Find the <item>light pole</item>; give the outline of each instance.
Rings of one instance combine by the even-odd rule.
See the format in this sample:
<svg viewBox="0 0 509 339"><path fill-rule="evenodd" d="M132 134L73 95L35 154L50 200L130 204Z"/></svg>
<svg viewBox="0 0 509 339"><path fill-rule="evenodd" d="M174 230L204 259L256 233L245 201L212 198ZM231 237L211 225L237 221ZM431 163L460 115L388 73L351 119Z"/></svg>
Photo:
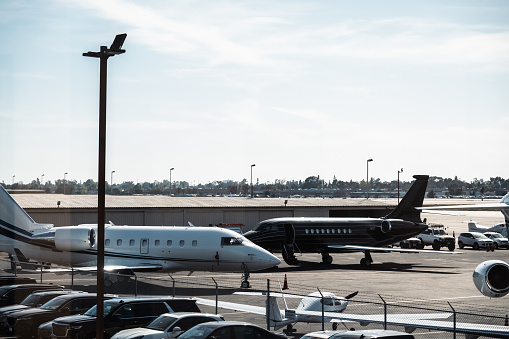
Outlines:
<svg viewBox="0 0 509 339"><path fill-rule="evenodd" d="M170 167L169 174L169 175L170 184L169 191L171 197L172 181L172 171L174 170L173 166L171 169Z"/></svg>
<svg viewBox="0 0 509 339"><path fill-rule="evenodd" d="M367 178L366 182L367 192L367 199L369 199L369 189L370 185L368 185L369 179L369 162L371 162L374 160L372 159L368 159L367 162Z"/></svg>
<svg viewBox="0 0 509 339"><path fill-rule="evenodd" d="M128 34L118 34L109 48L106 46L101 46L99 52L91 52L83 53L83 56L98 58L100 59L100 85L99 108L99 148L98 171L98 200L97 245L97 304L96 335L96 339L103 339L104 321L103 317L104 315L104 241L105 203L105 170L106 148L106 96L107 74L107 61L110 56L125 53L125 50L121 49Z"/></svg>
<svg viewBox="0 0 509 339"><path fill-rule="evenodd" d="M14 181L15 175L13 175L12 178L12 185L14 185Z"/></svg>
<svg viewBox="0 0 509 339"><path fill-rule="evenodd" d="M403 168L400 169L402 170L398 170L398 203L399 205L400 197L400 192L399 177L400 173L404 172L403 171Z"/></svg>
<svg viewBox="0 0 509 339"><path fill-rule="evenodd" d="M65 196L66 181L66 175L69 173L65 172L64 175L64 181L63 185L64 185L63 193Z"/></svg>
<svg viewBox="0 0 509 339"><path fill-rule="evenodd" d="M113 179L113 173L115 173L114 169L112 172L111 170L111 174L110 189L110 195L112 195Z"/></svg>
<svg viewBox="0 0 509 339"><path fill-rule="evenodd" d="M251 166L251 198L253 198L253 186L252 177L253 167L257 165L253 164Z"/></svg>
<svg viewBox="0 0 509 339"><path fill-rule="evenodd" d="M43 182L44 173L43 175L42 173L41 178L41 187L44 185Z"/></svg>

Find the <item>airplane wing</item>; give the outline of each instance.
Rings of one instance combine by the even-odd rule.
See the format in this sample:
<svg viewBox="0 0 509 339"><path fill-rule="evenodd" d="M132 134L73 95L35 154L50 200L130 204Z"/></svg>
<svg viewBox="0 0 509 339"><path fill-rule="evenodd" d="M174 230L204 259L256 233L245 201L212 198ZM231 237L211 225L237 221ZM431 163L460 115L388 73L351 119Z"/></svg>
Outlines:
<svg viewBox="0 0 509 339"><path fill-rule="evenodd" d="M360 251L365 251L392 252L396 252L419 253L426 253L449 254L460 254L464 252L446 251L427 250L409 249L394 248L386 247L373 247L367 246L345 245L329 245L328 247L332 248L349 250Z"/></svg>
<svg viewBox="0 0 509 339"><path fill-rule="evenodd" d="M157 271L162 269L162 265L145 265L135 266L113 265L104 265L104 271L109 272L131 271L136 272L148 272ZM88 266L86 267L60 268L45 269L44 272L58 273L69 272L97 272L97 266Z"/></svg>
<svg viewBox="0 0 509 339"><path fill-rule="evenodd" d="M484 336L498 338L507 338L509 335L509 327L500 325L490 325L470 323L464 323L449 321L432 320L426 319L417 314L417 318L409 317L409 315L401 316L398 314L391 314L387 316L387 324L404 326L406 331L410 333L417 328L422 328L461 333L476 336ZM335 317L331 322L342 322L343 320L352 321L358 321L362 325L366 325L370 323L384 323L384 315L366 315L346 314L342 313Z"/></svg>
<svg viewBox="0 0 509 339"><path fill-rule="evenodd" d="M265 307L234 303L228 302L218 301L217 306L222 308L229 309L237 311L241 311L255 314L266 315L266 309ZM216 301L207 299L199 298L193 298L198 304L216 307Z"/></svg>
<svg viewBox="0 0 509 339"><path fill-rule="evenodd" d="M416 209L419 209L424 212L424 211L429 210L445 210L452 209L450 210L458 209L462 209L469 210L467 209L476 210L481 210L485 209L488 210L492 210L509 209L509 205L504 203L490 203L488 204L476 204L456 205L438 206L416 207Z"/></svg>
<svg viewBox="0 0 509 339"><path fill-rule="evenodd" d="M274 297L283 298L295 298L302 299L305 297L301 295L292 294L288 293L280 293L272 292L271 291L270 296ZM234 294L241 295L260 296L265 296L268 294L265 292L234 292Z"/></svg>

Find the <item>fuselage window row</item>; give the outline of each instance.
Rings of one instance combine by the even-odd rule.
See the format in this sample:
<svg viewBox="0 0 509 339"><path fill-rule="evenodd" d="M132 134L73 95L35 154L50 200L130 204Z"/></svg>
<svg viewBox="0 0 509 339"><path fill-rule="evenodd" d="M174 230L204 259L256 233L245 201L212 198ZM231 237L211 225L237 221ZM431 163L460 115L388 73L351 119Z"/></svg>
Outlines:
<svg viewBox="0 0 509 339"><path fill-rule="evenodd" d="M123 241L124 240L120 239L116 239L116 246L121 248ZM154 246L156 247L160 247L161 245L161 241L159 240L155 240L154 242ZM130 239L129 241L129 245L130 247L135 246L135 242L136 243L134 239ZM105 246L109 247L111 243L111 239L105 239ZM172 247L173 243L172 240L167 240L166 245L168 247ZM196 239L191 242L192 247L197 247L198 243ZM185 245L185 240L180 240L179 243L179 247L184 247ZM143 246L147 246L148 245L148 241L147 239L143 239ZM228 245L235 244L241 244L239 243L232 243Z"/></svg>
<svg viewBox="0 0 509 339"><path fill-rule="evenodd" d="M326 229L306 229L305 232L307 234L335 234L335 233L339 234L343 233L344 234L350 234L353 232L352 231L349 227L349 229L344 228L342 229L332 229L328 228Z"/></svg>

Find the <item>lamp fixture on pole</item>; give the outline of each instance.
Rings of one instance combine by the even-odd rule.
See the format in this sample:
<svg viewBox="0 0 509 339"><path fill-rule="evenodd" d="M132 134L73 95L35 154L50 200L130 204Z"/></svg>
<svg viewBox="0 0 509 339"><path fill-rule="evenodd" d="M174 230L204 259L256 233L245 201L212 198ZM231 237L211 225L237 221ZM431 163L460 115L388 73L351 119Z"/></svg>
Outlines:
<svg viewBox="0 0 509 339"><path fill-rule="evenodd" d="M170 184L169 189L169 193L171 197L172 189L172 171L174 170L173 166L171 169L170 167L169 174L169 182Z"/></svg>

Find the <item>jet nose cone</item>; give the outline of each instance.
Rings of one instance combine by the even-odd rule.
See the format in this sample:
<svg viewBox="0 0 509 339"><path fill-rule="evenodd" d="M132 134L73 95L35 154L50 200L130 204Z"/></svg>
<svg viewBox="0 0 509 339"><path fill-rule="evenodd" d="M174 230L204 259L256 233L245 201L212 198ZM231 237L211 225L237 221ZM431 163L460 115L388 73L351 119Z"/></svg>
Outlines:
<svg viewBox="0 0 509 339"><path fill-rule="evenodd" d="M250 255L252 259L248 261L252 263L251 267L252 265L256 266L256 269L263 269L268 268L279 265L281 262L278 258L269 252L263 249L260 249L260 251L252 255Z"/></svg>

